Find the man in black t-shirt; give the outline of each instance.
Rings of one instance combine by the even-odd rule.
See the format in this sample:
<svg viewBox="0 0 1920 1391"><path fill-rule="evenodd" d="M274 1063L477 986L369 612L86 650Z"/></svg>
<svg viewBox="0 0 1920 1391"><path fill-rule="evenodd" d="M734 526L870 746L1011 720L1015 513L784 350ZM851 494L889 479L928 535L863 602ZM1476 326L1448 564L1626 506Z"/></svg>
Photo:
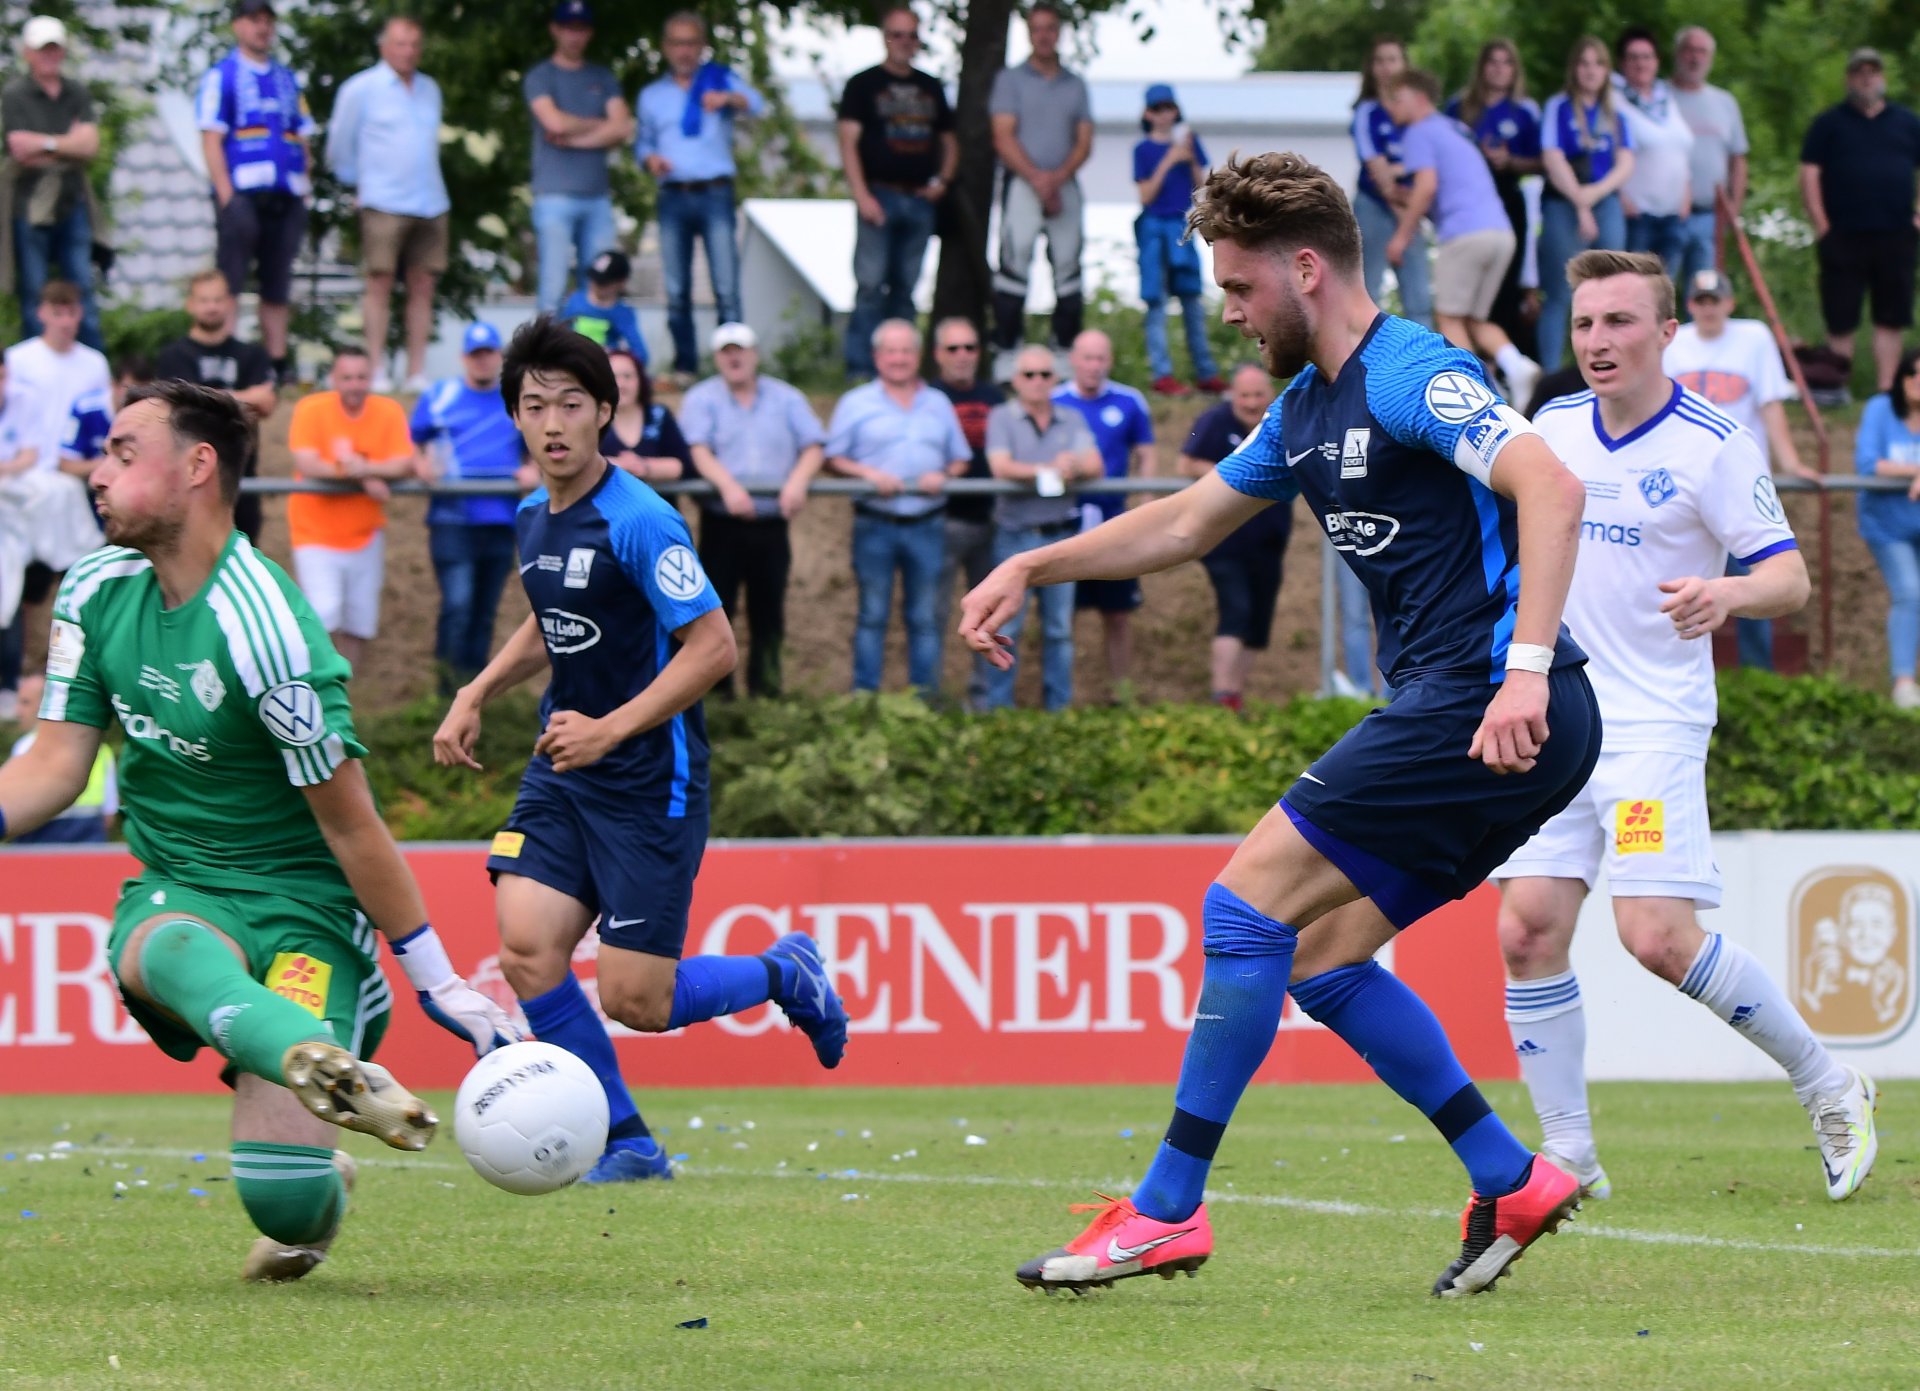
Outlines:
<svg viewBox="0 0 1920 1391"><path fill-rule="evenodd" d="M1254 652L1266 650L1282 578L1282 564L1291 529L1291 505L1270 506L1230 534L1202 560L1217 597L1218 619L1211 652L1212 701L1240 712ZM1183 476L1199 478L1234 452L1263 417L1276 392L1264 367L1248 362L1231 373L1228 398L1199 416L1179 455L1178 470Z"/></svg>
<svg viewBox="0 0 1920 1391"><path fill-rule="evenodd" d="M257 472L260 423L270 416L278 405L276 374L264 348L240 341L231 331L237 305L224 274L215 268L201 271L189 281L186 307L191 323L187 336L164 344L154 360L155 380L183 380L228 392L245 408L254 430L254 445L242 473L250 477ZM252 541L257 542L261 521L259 495L243 492L235 506L236 526Z"/></svg>
<svg viewBox="0 0 1920 1391"><path fill-rule="evenodd" d="M1850 55L1847 67L1847 100L1818 115L1808 129L1801 152L1800 186L1815 237L1822 307L1832 351L1850 362L1863 299L1870 294L1878 390L1889 391L1901 352L1903 331L1913 323L1917 250L1920 246L1920 210L1915 210L1916 175L1920 173L1920 118L1911 109L1887 102L1883 59L1874 48L1859 48Z"/></svg>
<svg viewBox="0 0 1920 1391"><path fill-rule="evenodd" d="M1001 388L980 378L981 338L977 325L963 317L944 319L934 328L933 345L937 375L931 384L950 399L972 454L966 478L991 478L985 450L987 419L992 408L1006 400ZM949 493L945 521L945 554L936 590L936 629L941 641L942 662L935 670L944 670L944 645L950 633L950 617L956 575L964 574L967 590L977 586L994 567L993 497L987 494ZM969 709L982 709L991 667L983 657L974 656L965 699Z"/></svg>
<svg viewBox="0 0 1920 1391"><path fill-rule="evenodd" d="M857 290L844 344L848 377L859 380L874 375L870 336L887 319L915 320L912 296L935 225L936 206L946 194L960 157L952 110L940 82L911 65L920 47L918 21L910 7L889 8L879 19L887 53L884 63L854 75L845 86L838 112L838 132L843 167L858 213L854 268Z"/></svg>

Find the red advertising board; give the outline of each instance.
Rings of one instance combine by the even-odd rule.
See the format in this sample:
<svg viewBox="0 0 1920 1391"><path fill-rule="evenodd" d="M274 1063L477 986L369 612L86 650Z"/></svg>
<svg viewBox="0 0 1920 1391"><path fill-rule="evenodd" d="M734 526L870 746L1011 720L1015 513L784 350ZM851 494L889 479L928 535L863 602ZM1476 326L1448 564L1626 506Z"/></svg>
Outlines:
<svg viewBox="0 0 1920 1391"><path fill-rule="evenodd" d="M771 1005L669 1035L643 1036L612 1028L632 1085L1172 1083L1197 996L1201 964L1199 902L1232 848L1225 840L1080 841L721 842L709 848L694 898L687 953L755 953L787 931L807 930L819 940L852 1016L847 1060L833 1074L820 1071L806 1043ZM105 946L119 885L134 863L118 849L37 851L0 850L0 1092L169 1092L217 1087L214 1057L181 1066L152 1048L121 1006L105 968ZM1469 1072L1484 1079L1515 1076L1493 927L1494 895L1485 888L1425 920L1382 959L1434 1006ZM511 1005L497 967L492 898L481 846L408 847L407 852L457 969ZM380 1060L413 1087L453 1088L471 1058L418 1011L389 959L398 1003ZM1371 1073L1338 1039L1298 1015L1290 1001L1261 1081L1362 1081ZM592 991L592 935L575 962Z"/></svg>

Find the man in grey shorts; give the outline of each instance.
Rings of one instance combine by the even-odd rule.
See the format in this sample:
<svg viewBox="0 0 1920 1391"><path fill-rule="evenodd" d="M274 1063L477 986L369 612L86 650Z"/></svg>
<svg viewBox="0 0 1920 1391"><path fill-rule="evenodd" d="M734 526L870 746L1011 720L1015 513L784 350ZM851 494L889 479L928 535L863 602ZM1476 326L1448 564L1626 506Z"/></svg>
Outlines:
<svg viewBox="0 0 1920 1391"><path fill-rule="evenodd" d="M1061 11L1043 0L1028 12L1027 24L1032 53L1027 63L1004 69L996 77L989 100L994 144L1001 168L999 263L994 276L994 344L1002 359L995 362L1001 378L1014 350L1021 343L1029 274L1040 235L1046 236L1056 298L1052 326L1055 346L1064 353L1082 328L1083 308L1081 272L1082 194L1074 176L1091 154L1093 131L1088 91L1081 77L1061 67L1058 52L1063 20Z"/></svg>
<svg viewBox="0 0 1920 1391"><path fill-rule="evenodd" d="M1389 262L1399 267L1424 217L1432 216L1438 249L1433 285L1435 327L1454 345L1493 358L1505 378L1508 399L1527 401L1541 372L1489 318L1509 262L1516 253L1516 239L1483 154L1465 128L1439 112L1441 85L1432 74L1410 68L1386 80L1381 102L1402 130L1402 164L1415 179L1386 254Z"/></svg>

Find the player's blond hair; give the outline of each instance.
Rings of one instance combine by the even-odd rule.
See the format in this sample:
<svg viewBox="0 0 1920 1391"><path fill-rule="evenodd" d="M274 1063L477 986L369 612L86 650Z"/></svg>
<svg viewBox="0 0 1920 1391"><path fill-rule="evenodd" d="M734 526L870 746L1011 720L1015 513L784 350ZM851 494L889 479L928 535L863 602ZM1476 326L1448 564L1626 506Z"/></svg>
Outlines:
<svg viewBox="0 0 1920 1391"><path fill-rule="evenodd" d="M1651 288L1656 321L1663 323L1675 317L1676 307L1675 289L1660 258L1651 254L1599 249L1580 252L1567 263L1566 276L1569 286L1576 289L1584 283L1625 275L1636 275L1645 279Z"/></svg>
<svg viewBox="0 0 1920 1391"><path fill-rule="evenodd" d="M1236 156L1214 169L1198 191L1187 219L1188 231L1214 243L1224 239L1246 247L1284 251L1314 249L1334 270L1350 276L1361 269L1361 235L1346 193L1326 172L1294 152L1268 152L1242 159Z"/></svg>

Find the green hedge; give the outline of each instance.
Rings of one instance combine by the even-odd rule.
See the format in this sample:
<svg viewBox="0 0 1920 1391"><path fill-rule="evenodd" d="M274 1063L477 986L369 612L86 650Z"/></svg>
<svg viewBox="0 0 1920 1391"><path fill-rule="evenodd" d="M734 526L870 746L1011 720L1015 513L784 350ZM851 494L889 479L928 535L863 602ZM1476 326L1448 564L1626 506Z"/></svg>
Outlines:
<svg viewBox="0 0 1920 1391"><path fill-rule="evenodd" d="M1244 719L1212 707L1083 708L1056 715L1024 710L977 717L934 711L910 696L882 696L708 705L714 752L714 836L734 837L1241 833L1251 826L1306 765L1366 712L1360 702L1306 699L1252 707ZM1791 679L1740 671L1721 679L1721 722L1708 772L1714 824L1722 829L1912 829L1920 826L1920 718L1893 709L1883 698L1825 678ZM442 708L433 701L361 719L375 785L396 833L413 839L471 839L487 836L504 821L538 718L529 697L490 709L478 755L484 774L434 768L429 744Z"/></svg>

